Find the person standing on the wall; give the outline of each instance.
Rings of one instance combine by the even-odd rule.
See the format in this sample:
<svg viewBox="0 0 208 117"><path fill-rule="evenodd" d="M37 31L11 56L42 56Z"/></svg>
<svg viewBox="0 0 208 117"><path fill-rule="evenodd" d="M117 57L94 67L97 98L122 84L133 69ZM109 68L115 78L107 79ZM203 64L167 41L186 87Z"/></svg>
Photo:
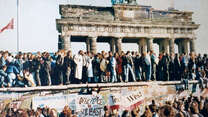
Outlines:
<svg viewBox="0 0 208 117"><path fill-rule="evenodd" d="M66 56L64 57L64 61L63 65L64 69L63 67L64 73L64 84L66 85L70 84L71 81L70 76L71 78L71 73L73 68L73 64L72 53L71 51L68 51Z"/></svg>
<svg viewBox="0 0 208 117"><path fill-rule="evenodd" d="M145 72L146 81L150 81L151 79L151 59L149 53L144 53L144 59L145 65L146 66L145 69L146 67Z"/></svg>
<svg viewBox="0 0 208 117"><path fill-rule="evenodd" d="M80 84L82 79L83 64L83 54L84 54L82 50L80 50L77 55L74 56L75 70L74 68L75 71L75 75L74 73L75 77L74 75L75 81L75 83Z"/></svg>
<svg viewBox="0 0 208 117"><path fill-rule="evenodd" d="M112 52L109 52L109 67L110 71L111 81L113 83L117 82L117 78L116 69L116 63L117 65L115 57L113 56Z"/></svg>
<svg viewBox="0 0 208 117"><path fill-rule="evenodd" d="M134 72L132 66L133 68L134 64L132 58L130 54L131 54L130 51L127 51L126 55L123 56L123 62L124 72L125 78L125 82L129 82L129 70L132 76L134 82L135 81L136 81Z"/></svg>

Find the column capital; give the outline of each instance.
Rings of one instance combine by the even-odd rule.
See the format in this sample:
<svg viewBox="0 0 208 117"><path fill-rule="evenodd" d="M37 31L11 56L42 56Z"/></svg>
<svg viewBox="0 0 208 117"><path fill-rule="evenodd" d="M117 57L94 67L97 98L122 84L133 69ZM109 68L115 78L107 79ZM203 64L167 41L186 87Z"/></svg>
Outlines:
<svg viewBox="0 0 208 117"><path fill-rule="evenodd" d="M72 35L63 34L59 35L62 37L60 38L67 38L71 36Z"/></svg>
<svg viewBox="0 0 208 117"><path fill-rule="evenodd" d="M175 38L171 38L170 40L169 38L169 52L170 54L175 53L175 44L174 46L175 42Z"/></svg>
<svg viewBox="0 0 208 117"><path fill-rule="evenodd" d="M59 43L59 47L57 47L61 50L67 50L65 51L71 50L71 36L69 35L60 35L60 39L61 39Z"/></svg>
<svg viewBox="0 0 208 117"><path fill-rule="evenodd" d="M124 38L122 37L112 37L118 40L120 39L121 40Z"/></svg>
<svg viewBox="0 0 208 117"><path fill-rule="evenodd" d="M148 38L147 43L147 51L153 51L153 38Z"/></svg>
<svg viewBox="0 0 208 117"><path fill-rule="evenodd" d="M196 52L195 41L197 39L191 39L190 42L190 52Z"/></svg>
<svg viewBox="0 0 208 117"><path fill-rule="evenodd" d="M122 49L121 45L122 47L122 41L123 37L115 37L116 39L115 38L116 43L115 41L116 48L116 52L121 53Z"/></svg>
<svg viewBox="0 0 208 117"><path fill-rule="evenodd" d="M140 54L141 53L147 52L147 42L145 38L142 38L138 40L139 50Z"/></svg>
<svg viewBox="0 0 208 117"><path fill-rule="evenodd" d="M90 51L95 54L96 54L97 50L97 36L88 36L88 37L90 44Z"/></svg>
<svg viewBox="0 0 208 117"><path fill-rule="evenodd" d="M88 36L87 39L97 39L98 36Z"/></svg>
<svg viewBox="0 0 208 117"><path fill-rule="evenodd" d="M175 40L176 39L175 36L169 36L168 39L170 40L174 39Z"/></svg>
<svg viewBox="0 0 208 117"><path fill-rule="evenodd" d="M193 37L191 38L189 39L191 40L197 40L197 37Z"/></svg>
<svg viewBox="0 0 208 117"><path fill-rule="evenodd" d="M154 39L154 37L152 36L147 37L148 40Z"/></svg>

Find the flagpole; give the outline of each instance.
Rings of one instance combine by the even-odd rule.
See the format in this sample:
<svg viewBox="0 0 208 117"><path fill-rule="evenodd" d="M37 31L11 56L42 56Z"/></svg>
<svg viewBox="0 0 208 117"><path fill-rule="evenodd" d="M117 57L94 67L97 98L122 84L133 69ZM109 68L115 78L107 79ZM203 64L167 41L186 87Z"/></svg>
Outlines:
<svg viewBox="0 0 208 117"><path fill-rule="evenodd" d="M17 0L17 52L19 52L19 0Z"/></svg>

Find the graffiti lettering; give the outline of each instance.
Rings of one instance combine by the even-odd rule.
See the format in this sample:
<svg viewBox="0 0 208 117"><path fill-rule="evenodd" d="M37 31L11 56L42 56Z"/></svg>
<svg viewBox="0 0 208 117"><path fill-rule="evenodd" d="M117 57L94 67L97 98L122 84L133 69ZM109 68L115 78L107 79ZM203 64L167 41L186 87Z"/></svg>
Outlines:
<svg viewBox="0 0 208 117"><path fill-rule="evenodd" d="M142 95L140 91L139 93L135 94L133 94L127 97L127 99L131 102L132 102L137 99L141 97L142 97Z"/></svg>
<svg viewBox="0 0 208 117"><path fill-rule="evenodd" d="M95 104L102 105L103 103L103 99L100 98L96 96L96 97L89 98L87 97L80 97L79 102L79 104L85 104L89 105L90 104Z"/></svg>
<svg viewBox="0 0 208 117"><path fill-rule="evenodd" d="M116 96L111 96L113 104L114 103L115 104L119 102L120 101L119 98L114 97Z"/></svg>
<svg viewBox="0 0 208 117"><path fill-rule="evenodd" d="M81 115L90 116L98 116L103 114L101 113L103 109L104 108L99 107L97 108L86 108L80 111L82 112L80 113Z"/></svg>

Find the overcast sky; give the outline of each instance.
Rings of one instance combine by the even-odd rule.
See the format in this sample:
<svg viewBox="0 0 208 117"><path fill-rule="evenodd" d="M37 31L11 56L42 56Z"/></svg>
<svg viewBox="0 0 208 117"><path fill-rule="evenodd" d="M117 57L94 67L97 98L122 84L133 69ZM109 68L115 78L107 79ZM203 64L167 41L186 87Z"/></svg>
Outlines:
<svg viewBox="0 0 208 117"><path fill-rule="evenodd" d="M56 24L55 19L60 18L59 11L59 4L77 4L86 5L107 6L111 6L111 0L20 0L20 19L19 23L20 27L20 50L25 52L32 51L30 52L43 51L47 51L52 52L57 51L58 35L56 28ZM193 18L195 22L201 24L200 28L196 31L197 37L196 46L197 52L204 53L208 53L208 40L206 35L208 34L208 12L207 14L208 8L208 0L176 0L174 5L176 9L182 10L193 11L194 13ZM11 18L15 18L15 30L7 30L0 34L0 50L7 50L15 52L17 47L16 38L16 19L17 13L16 0L0 0L0 30L3 26L7 25ZM160 9L166 9L171 6L171 0L138 0L138 3L142 5L151 5L155 8ZM79 48L84 49L86 48L84 43L72 43L73 51L76 52ZM123 49L133 50L137 49L137 44L123 44ZM106 42L105 44L98 44L98 52L101 51L103 47L107 51L109 50L109 46Z"/></svg>

